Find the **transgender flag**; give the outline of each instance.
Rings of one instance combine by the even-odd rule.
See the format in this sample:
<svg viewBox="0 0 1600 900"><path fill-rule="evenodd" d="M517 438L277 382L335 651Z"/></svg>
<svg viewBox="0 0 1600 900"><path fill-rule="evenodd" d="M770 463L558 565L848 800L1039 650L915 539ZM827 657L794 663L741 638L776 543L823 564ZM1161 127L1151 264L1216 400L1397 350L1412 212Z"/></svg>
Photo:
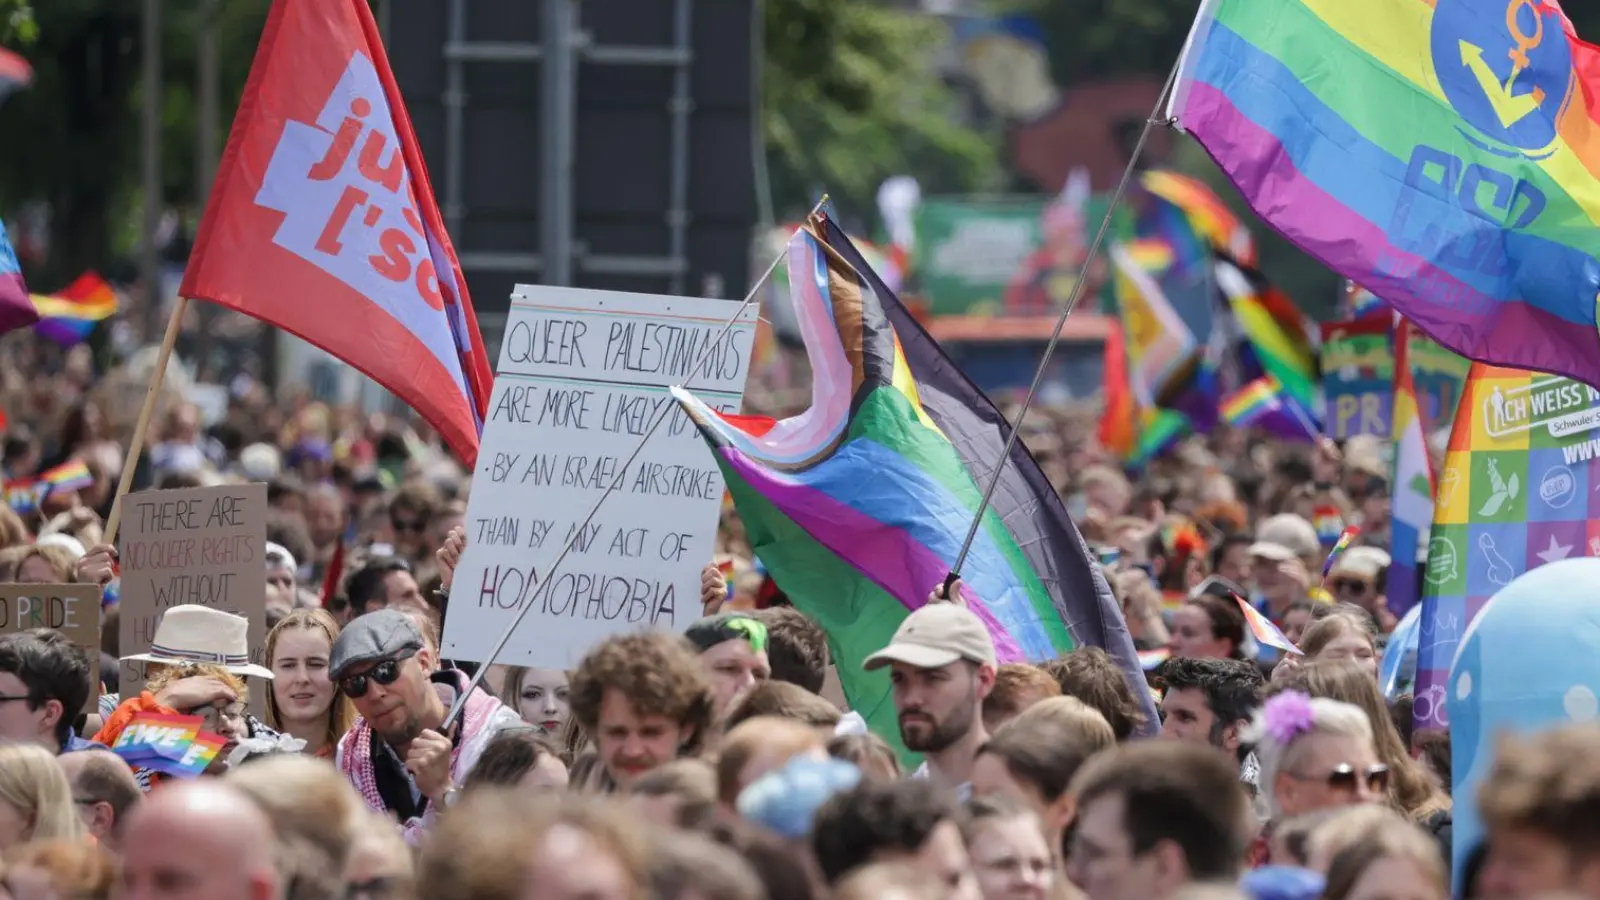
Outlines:
<svg viewBox="0 0 1600 900"><path fill-rule="evenodd" d="M1385 582L1389 608L1394 615L1401 617L1420 600L1420 559L1424 557L1434 516L1435 481L1425 438L1428 426L1423 422L1409 365L1409 345L1414 329L1408 320L1401 318L1395 336L1394 395L1392 407L1392 433L1395 444L1395 453L1391 518L1391 565Z"/></svg>

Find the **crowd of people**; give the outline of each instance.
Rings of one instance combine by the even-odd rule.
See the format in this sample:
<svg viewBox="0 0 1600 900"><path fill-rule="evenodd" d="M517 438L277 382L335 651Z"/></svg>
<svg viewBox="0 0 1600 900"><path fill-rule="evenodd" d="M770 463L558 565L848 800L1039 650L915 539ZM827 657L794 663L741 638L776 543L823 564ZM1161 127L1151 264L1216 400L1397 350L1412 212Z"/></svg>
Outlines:
<svg viewBox="0 0 1600 900"><path fill-rule="evenodd" d="M111 485L124 461L90 396L61 390L36 397L39 431L13 421L5 436L4 465L14 479L69 457L90 464L94 486L45 496L35 510L0 509L0 581L102 584L107 599L100 648L83 648L45 629L0 636L0 892L21 900L104 898L696 900L1013 900L1214 897L1439 900L1456 897L1600 896L1593 826L1600 818L1600 726L1576 726L1506 743L1475 799L1489 837L1464 857L1453 856L1449 733L1414 732L1409 698L1380 689L1377 663L1395 620L1385 601L1388 484L1379 453L1361 441L1303 449L1236 432L1188 441L1133 482L1096 447L1089 419L1036 413L1022 426L1031 450L1074 510L1140 649L1165 653L1137 680L1100 648L1081 646L1058 659L1001 664L982 620L938 586L881 650L862 660L832 660L826 633L762 572L730 507L702 581L703 616L683 633L619 632L585 651L570 671L444 660L439 643L463 538L468 479L421 426L302 401L283 408L242 392L223 421L204 428L194 406L174 405L162 418L141 477L157 488L259 480L268 483L265 665L250 664L248 620L204 605L167 609L147 654L118 652L118 554L100 538ZM110 749L134 720L148 712L196 715L229 743L202 776L187 778L131 766ZM899 734L873 734L830 685L836 664L884 672ZM1278 624L1303 653L1285 653L1255 642L1234 593ZM1363 533L1322 578L1332 515ZM119 674L142 665L143 689L119 693ZM1151 691L1161 718L1146 722L1138 691Z"/></svg>

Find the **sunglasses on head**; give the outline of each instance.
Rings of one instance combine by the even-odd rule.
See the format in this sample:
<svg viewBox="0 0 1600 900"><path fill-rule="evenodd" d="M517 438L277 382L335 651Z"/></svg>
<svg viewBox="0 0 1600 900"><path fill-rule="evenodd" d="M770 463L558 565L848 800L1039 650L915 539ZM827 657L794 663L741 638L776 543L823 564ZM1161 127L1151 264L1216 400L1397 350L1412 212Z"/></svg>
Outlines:
<svg viewBox="0 0 1600 900"><path fill-rule="evenodd" d="M344 694L352 699L360 698L366 694L371 683L375 683L382 686L389 686L396 682L399 677L401 664L414 653L408 653L402 656L383 660L365 672L358 674L345 676L339 680L339 687Z"/></svg>
<svg viewBox="0 0 1600 900"><path fill-rule="evenodd" d="M1385 792L1388 784L1390 771L1388 765L1376 764L1363 770L1358 770L1348 764L1340 764L1327 773L1325 777L1326 783L1331 789L1351 793L1355 792L1359 780L1364 782L1370 793L1377 794Z"/></svg>

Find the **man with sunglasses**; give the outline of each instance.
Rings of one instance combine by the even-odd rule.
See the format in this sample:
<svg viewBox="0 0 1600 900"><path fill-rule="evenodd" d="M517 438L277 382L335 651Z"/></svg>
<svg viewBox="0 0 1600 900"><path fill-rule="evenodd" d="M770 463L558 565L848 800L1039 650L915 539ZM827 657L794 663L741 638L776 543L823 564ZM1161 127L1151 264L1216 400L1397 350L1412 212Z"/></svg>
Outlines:
<svg viewBox="0 0 1600 900"><path fill-rule="evenodd" d="M1392 632L1397 623L1396 617L1389 611L1385 594L1386 574L1391 562L1391 556L1379 547L1357 546L1348 549L1338 557L1329 573L1326 586L1336 601L1352 603L1365 610L1375 618L1381 631L1386 634Z"/></svg>
<svg viewBox="0 0 1600 900"><path fill-rule="evenodd" d="M335 763L372 809L395 816L408 843L415 843L434 821L439 808L453 805L459 789L489 742L498 732L524 724L515 712L483 690L473 689L457 722L447 732L442 730L444 718L470 679L455 668L435 671L435 653L410 617L397 609L383 609L358 617L342 630L330 653L330 676L362 715L339 742Z"/></svg>

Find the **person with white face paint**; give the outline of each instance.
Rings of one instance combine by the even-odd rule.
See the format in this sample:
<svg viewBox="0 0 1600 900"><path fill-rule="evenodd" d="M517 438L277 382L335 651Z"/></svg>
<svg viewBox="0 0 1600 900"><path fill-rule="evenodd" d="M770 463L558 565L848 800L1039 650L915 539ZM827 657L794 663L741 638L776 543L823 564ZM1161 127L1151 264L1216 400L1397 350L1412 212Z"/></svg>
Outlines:
<svg viewBox="0 0 1600 900"><path fill-rule="evenodd" d="M535 727L543 735L553 740L559 740L569 716L568 677L564 670L538 667L512 667L507 670L499 695L503 703L517 711L524 721Z"/></svg>

